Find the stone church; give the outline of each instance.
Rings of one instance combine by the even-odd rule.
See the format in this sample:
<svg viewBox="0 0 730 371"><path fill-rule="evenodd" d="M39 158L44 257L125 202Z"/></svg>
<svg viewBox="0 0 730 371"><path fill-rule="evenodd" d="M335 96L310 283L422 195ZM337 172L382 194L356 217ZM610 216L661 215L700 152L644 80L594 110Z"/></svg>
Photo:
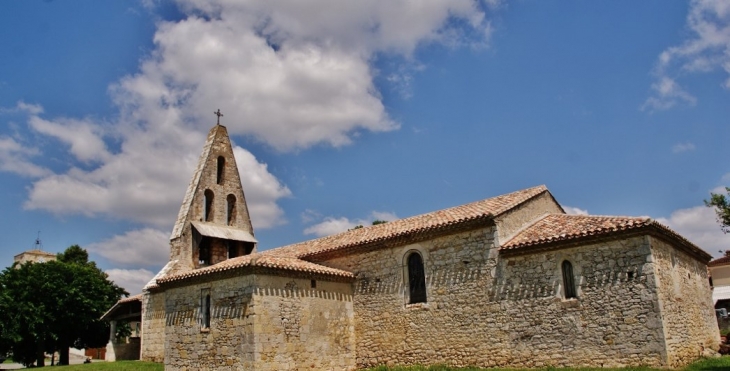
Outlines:
<svg viewBox="0 0 730 371"><path fill-rule="evenodd" d="M711 256L672 230L646 217L567 215L545 186L539 186L455 207L259 252L226 127L217 125L211 129L184 199L170 239L170 261L137 298L142 320L141 360L164 362L166 370L352 370L379 365L433 364L516 367L565 366L680 366L718 350L719 338L706 269Z"/></svg>

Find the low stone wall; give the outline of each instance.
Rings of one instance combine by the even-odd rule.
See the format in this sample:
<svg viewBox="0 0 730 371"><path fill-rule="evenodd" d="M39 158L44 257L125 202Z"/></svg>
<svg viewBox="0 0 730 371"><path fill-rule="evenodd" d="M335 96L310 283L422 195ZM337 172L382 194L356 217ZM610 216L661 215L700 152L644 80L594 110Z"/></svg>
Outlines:
<svg viewBox="0 0 730 371"><path fill-rule="evenodd" d="M127 343L119 343L109 342L106 349L105 360L109 362L124 360L139 360L140 358L141 343L139 337L130 337Z"/></svg>

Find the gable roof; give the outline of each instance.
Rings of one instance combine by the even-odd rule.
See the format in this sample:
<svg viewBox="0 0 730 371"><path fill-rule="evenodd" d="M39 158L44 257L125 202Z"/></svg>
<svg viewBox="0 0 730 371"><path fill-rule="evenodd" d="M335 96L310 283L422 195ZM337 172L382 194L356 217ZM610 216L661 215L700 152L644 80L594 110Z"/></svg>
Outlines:
<svg viewBox="0 0 730 371"><path fill-rule="evenodd" d="M161 278L157 280L158 285L217 273L239 269L245 269L262 268L295 272L301 272L317 274L348 279L354 279L354 274L350 272L305 261L294 257L276 256L264 253L256 253L234 258L232 258L211 266Z"/></svg>
<svg viewBox="0 0 730 371"><path fill-rule="evenodd" d="M272 255L308 258L380 242L416 235L445 230L474 221L491 219L516 207L532 198L549 191L544 185L526 189L495 197L437 211L380 224L351 230L337 234L282 247L264 252Z"/></svg>
<svg viewBox="0 0 730 371"><path fill-rule="evenodd" d="M99 318L102 320L112 320L115 315L121 308L126 307L131 307L126 309L138 310L141 314L141 305L143 294L141 293L136 295L120 299L108 310ZM139 307L139 309L136 308Z"/></svg>
<svg viewBox="0 0 730 371"><path fill-rule="evenodd" d="M305 272L347 278L354 278L353 273L306 261L315 257L330 253L348 250L375 243L422 235L432 232L446 231L459 226L469 226L471 222L483 222L508 211L533 198L548 191L544 184L519 191L459 206L376 225L351 230L337 234L282 247L262 252L226 260L213 266L159 278L155 281L159 284L189 279L219 272L257 267L272 269Z"/></svg>
<svg viewBox="0 0 730 371"><path fill-rule="evenodd" d="M712 267L726 265L730 265L730 256L724 256L713 260L708 263L708 267Z"/></svg>
<svg viewBox="0 0 730 371"><path fill-rule="evenodd" d="M709 261L711 256L695 245L667 227L647 217L626 217L557 214L548 214L520 232L500 247L500 251L508 254L513 253L519 253L554 248L564 242L583 242L603 238L615 237L640 231L661 237L668 238L676 242L679 247L703 261Z"/></svg>
<svg viewBox="0 0 730 371"><path fill-rule="evenodd" d="M185 222L190 209L204 169L207 160L216 137L221 131L225 132L226 128L220 125L215 125L209 132L194 173L185 195L175 224L172 231L170 238L172 240L181 236L185 226Z"/></svg>

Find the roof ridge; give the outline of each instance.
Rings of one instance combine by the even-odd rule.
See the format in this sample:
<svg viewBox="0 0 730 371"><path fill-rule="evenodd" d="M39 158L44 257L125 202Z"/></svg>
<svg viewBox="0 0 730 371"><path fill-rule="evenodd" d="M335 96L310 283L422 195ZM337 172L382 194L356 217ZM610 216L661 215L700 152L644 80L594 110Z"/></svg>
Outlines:
<svg viewBox="0 0 730 371"><path fill-rule="evenodd" d="M304 258L334 251L400 237L415 233L421 233L457 225L483 218L490 218L500 215L545 192L549 192L545 184L524 189L443 209L391 221L387 223L350 230L327 236L275 248L266 252L272 255L291 255L300 258Z"/></svg>
<svg viewBox="0 0 730 371"><path fill-rule="evenodd" d="M201 178L206 161L209 157L212 146L219 129L223 126L220 125L215 125L210 129L201 153L196 167L183 199L177 218L170 237L170 241L180 236L183 231L186 219L188 214Z"/></svg>

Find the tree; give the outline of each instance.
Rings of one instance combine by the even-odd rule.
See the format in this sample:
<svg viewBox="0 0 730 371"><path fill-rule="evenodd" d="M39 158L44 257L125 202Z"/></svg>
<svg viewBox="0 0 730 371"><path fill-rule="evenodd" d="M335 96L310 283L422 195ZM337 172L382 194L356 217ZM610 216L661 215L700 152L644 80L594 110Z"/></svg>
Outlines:
<svg viewBox="0 0 730 371"><path fill-rule="evenodd" d="M109 327L99 319L122 295L129 295L126 291L108 280L108 276L92 262L88 261L88 253L75 244L58 255L58 260L45 263L27 263L6 269L0 275L0 286L2 290L0 297L0 308L9 307L16 308L7 315L0 316L0 329L9 329L9 333L2 336L9 339L15 360L26 365L36 362L36 366L43 366L43 352L59 351L59 364L68 364L69 347L99 347L107 344Z"/></svg>
<svg viewBox="0 0 730 371"><path fill-rule="evenodd" d="M726 193L727 191L727 196L720 193L719 194L711 193L711 197L710 200L704 200L705 205L709 207L714 207L717 217L718 222L721 224L721 228L724 233L730 233L730 187L725 187Z"/></svg>

